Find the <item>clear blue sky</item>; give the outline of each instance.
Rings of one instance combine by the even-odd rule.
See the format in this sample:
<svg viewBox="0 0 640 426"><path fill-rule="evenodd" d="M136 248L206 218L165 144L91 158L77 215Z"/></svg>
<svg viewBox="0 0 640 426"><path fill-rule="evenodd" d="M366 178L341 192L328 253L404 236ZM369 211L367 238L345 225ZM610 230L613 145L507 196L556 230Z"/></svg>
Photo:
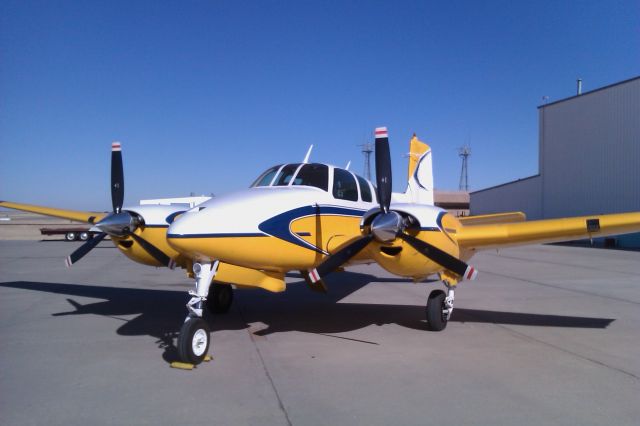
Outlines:
<svg viewBox="0 0 640 426"><path fill-rule="evenodd" d="M583 78L585 91L640 75L640 5L639 1L416 1L202 1L180 2L150 1L1 1L0 8L0 199L80 209L109 209L109 161L111 140L123 142L127 204L146 198L230 192L248 186L260 172L275 163L301 161L309 144L316 145L311 159L343 166L351 159L353 169L362 174L363 158L357 145L370 140L373 127L385 124L390 129L395 190L405 189L407 142L413 132L433 146L436 188L457 189L461 163L456 148L469 142L473 150L469 167L471 189L479 189L537 173L537 108L545 95L553 101L574 95L576 77Z"/></svg>

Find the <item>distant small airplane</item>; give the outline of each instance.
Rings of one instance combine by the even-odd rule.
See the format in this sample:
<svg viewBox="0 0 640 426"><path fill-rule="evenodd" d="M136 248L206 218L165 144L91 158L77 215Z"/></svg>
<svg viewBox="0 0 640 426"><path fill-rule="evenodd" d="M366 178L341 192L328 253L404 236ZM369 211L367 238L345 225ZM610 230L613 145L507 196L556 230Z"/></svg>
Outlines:
<svg viewBox="0 0 640 426"><path fill-rule="evenodd" d="M285 273L299 270L313 290L326 291L323 277L335 270L350 264L376 262L389 272L419 281L434 273L439 275L448 292L433 290L427 299L426 310L429 329L436 331L444 329L452 313L455 287L463 280L476 278L477 270L467 263L477 250L516 245L560 241L640 231L640 213L613 214L525 222L521 212L458 218L433 205L433 182L431 148L413 136L410 142L408 185L405 193L392 193L392 179L388 137L386 127L375 130L377 186L350 171L326 164L305 162L273 166L259 176L249 189L211 199L185 212L155 209L147 211L137 207L122 209L122 173L117 166L112 174L113 213L100 215L0 202L0 206L15 208L92 223L101 231L110 235L119 249L132 259L157 266L175 264L186 269L197 285L187 306L188 313L178 338L178 353L183 361L194 364L201 363L210 346L210 327L202 318L204 305L213 300L222 312L228 310L233 300L232 284L239 288L261 288L275 293L286 290ZM75 262L93 247L87 243L72 255ZM113 151L119 153L119 145Z"/></svg>

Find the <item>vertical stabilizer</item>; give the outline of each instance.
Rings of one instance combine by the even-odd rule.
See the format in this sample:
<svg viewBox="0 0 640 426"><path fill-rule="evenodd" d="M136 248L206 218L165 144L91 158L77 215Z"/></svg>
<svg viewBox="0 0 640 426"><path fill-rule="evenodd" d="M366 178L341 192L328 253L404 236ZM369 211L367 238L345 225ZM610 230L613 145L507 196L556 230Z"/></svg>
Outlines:
<svg viewBox="0 0 640 426"><path fill-rule="evenodd" d="M408 186L405 194L407 202L432 205L434 204L434 182L433 177L431 148L426 144L418 139L415 133L410 142L410 146L408 170Z"/></svg>

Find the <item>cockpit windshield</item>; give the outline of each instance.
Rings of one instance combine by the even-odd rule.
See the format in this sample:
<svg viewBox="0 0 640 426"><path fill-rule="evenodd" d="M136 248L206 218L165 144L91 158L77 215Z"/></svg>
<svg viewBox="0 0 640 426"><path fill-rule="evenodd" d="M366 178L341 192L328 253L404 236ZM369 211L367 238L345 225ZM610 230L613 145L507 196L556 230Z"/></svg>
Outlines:
<svg viewBox="0 0 640 426"><path fill-rule="evenodd" d="M283 167L277 176L273 185L276 186L287 186L291 181L294 175L300 164L288 164Z"/></svg>
<svg viewBox="0 0 640 426"><path fill-rule="evenodd" d="M295 163L272 167L259 176L250 187L279 186L304 186L315 187L327 191L329 187L329 167L323 164L313 163L305 164Z"/></svg>
<svg viewBox="0 0 640 426"><path fill-rule="evenodd" d="M269 186L273 180L274 177L277 171L280 169L281 165L279 165L271 168L266 171L259 176L254 182L251 186L252 187Z"/></svg>
<svg viewBox="0 0 640 426"><path fill-rule="evenodd" d="M304 164L293 181L292 185L310 186L319 188L325 191L328 191L328 179L329 175L327 166L323 164Z"/></svg>

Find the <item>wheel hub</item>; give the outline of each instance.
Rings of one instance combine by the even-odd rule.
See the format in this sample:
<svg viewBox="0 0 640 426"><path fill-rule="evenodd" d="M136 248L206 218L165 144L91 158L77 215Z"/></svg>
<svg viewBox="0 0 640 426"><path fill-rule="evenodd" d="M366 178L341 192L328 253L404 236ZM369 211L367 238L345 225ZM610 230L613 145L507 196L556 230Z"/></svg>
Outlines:
<svg viewBox="0 0 640 426"><path fill-rule="evenodd" d="M206 350L208 337L206 331L202 329L198 329L194 334L192 340L192 350L195 356L199 356L203 355L204 351Z"/></svg>

